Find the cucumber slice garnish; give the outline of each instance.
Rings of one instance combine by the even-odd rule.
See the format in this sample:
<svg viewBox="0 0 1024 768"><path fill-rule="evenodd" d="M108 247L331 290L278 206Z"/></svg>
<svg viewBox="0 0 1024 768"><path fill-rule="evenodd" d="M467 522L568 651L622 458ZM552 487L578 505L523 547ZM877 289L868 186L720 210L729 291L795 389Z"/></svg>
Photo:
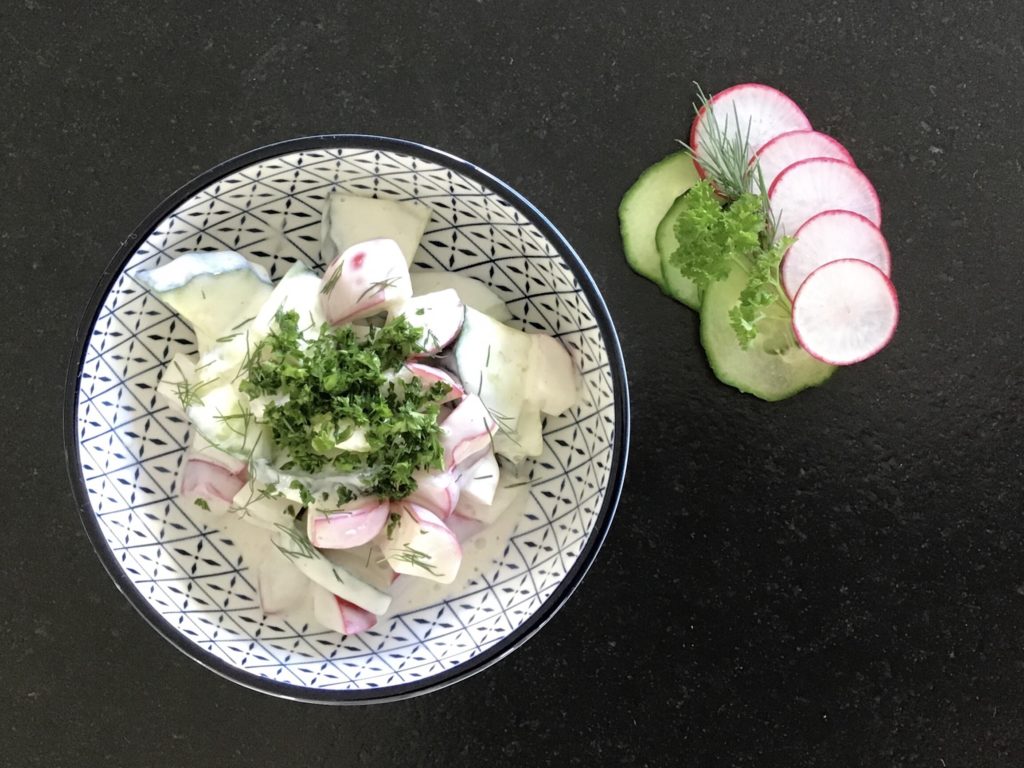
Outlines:
<svg viewBox="0 0 1024 768"><path fill-rule="evenodd" d="M673 298L692 309L700 310L700 298L698 289L695 283L682 275L678 267L669 262L671 257L678 247L678 242L675 232L675 224L685 205L685 193L678 196L659 224L656 233L656 242L661 262L663 290Z"/></svg>
<svg viewBox="0 0 1024 768"><path fill-rule="evenodd" d="M742 348L730 323L729 312L736 303L747 282L746 275L738 267L723 281L712 283L703 296L700 313L700 335L709 363L719 380L741 391L768 401L782 400L806 388L819 385L830 377L836 368L812 357L797 345L787 321L781 318L776 329L765 323L749 349Z"/></svg>
<svg viewBox="0 0 1024 768"><path fill-rule="evenodd" d="M620 230L627 261L636 272L663 287L661 261L656 241L657 228L668 210L682 193L698 182L698 176L690 154L684 150L672 154L647 169L625 194L619 208Z"/></svg>

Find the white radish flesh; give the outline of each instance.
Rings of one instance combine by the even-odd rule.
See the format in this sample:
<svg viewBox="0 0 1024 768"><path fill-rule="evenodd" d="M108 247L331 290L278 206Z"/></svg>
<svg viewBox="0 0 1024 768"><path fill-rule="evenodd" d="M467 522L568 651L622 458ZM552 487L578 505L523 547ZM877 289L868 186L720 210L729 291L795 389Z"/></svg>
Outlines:
<svg viewBox="0 0 1024 768"><path fill-rule="evenodd" d="M399 378L408 380L414 378L419 380L425 389L437 383L442 383L449 387L449 393L440 401L444 403L461 399L465 393L461 383L453 376L442 369L419 363L407 363L399 373Z"/></svg>
<svg viewBox="0 0 1024 768"><path fill-rule="evenodd" d="M186 461L181 478L180 495L188 501L193 501L198 498L204 500L212 511L226 512L234 496L246 483L244 475L233 474L223 467L196 457L190 457Z"/></svg>
<svg viewBox="0 0 1024 768"><path fill-rule="evenodd" d="M421 470L412 475L417 484L416 490L407 497L407 501L428 508L443 520L450 516L459 500L460 488L453 473L449 471L425 471Z"/></svg>
<svg viewBox="0 0 1024 768"><path fill-rule="evenodd" d="M356 499L336 508L324 509L318 506L311 506L307 511L307 536L313 546L325 549L348 549L360 546L372 540L383 529L388 513L388 501L374 497L365 497Z"/></svg>
<svg viewBox="0 0 1024 768"><path fill-rule="evenodd" d="M832 210L820 213L808 220L795 234L796 242L786 251L781 264L781 282L789 298L794 297L808 275L825 263L841 259L856 259L868 262L879 268L888 277L891 273L891 260L889 248L885 238L877 226L864 216L850 211Z"/></svg>
<svg viewBox="0 0 1024 768"><path fill-rule="evenodd" d="M311 580L333 593L373 613L380 615L387 611L391 601L390 596L359 579L344 567L332 562L310 544L302 524L298 523L291 526L281 526L272 536L272 543Z"/></svg>
<svg viewBox="0 0 1024 768"><path fill-rule="evenodd" d="M424 206L410 201L396 201L355 196L342 193L335 193L329 196L323 215L321 229L321 254L325 262L330 262L352 245L374 239L391 238L397 242L407 265L411 264L430 218L430 210Z"/></svg>
<svg viewBox="0 0 1024 768"><path fill-rule="evenodd" d="M326 270L321 287L321 298L326 319L333 324L340 324L389 310L412 295L407 265L397 242L389 239L378 239L355 244L339 255Z"/></svg>
<svg viewBox="0 0 1024 768"><path fill-rule="evenodd" d="M450 288L455 290L463 304L491 317L501 322L511 319L511 314L502 299L482 282L458 273L441 270L411 271L410 278L414 294L420 295Z"/></svg>
<svg viewBox="0 0 1024 768"><path fill-rule="evenodd" d="M385 558L396 573L415 576L445 584L451 583L457 575L462 558L461 547L455 535L433 512L417 504L402 502L392 505L392 512L397 512L399 519L386 536L382 536L380 546Z"/></svg>
<svg viewBox="0 0 1024 768"><path fill-rule="evenodd" d="M326 628L344 635L352 635L368 630L377 624L378 616L342 598L315 584L313 590L313 606L315 619Z"/></svg>
<svg viewBox="0 0 1024 768"><path fill-rule="evenodd" d="M493 523L507 510L522 503L529 490L530 483L528 478L513 467L505 466L500 473L498 486L491 504L483 504L475 500L469 495L463 493L456 508L456 516L461 516L476 520L488 525Z"/></svg>
<svg viewBox="0 0 1024 768"><path fill-rule="evenodd" d="M446 467L450 468L477 458L490 448L493 435L498 431L498 426L481 399L475 395L466 395L441 425L441 442L444 452Z"/></svg>
<svg viewBox="0 0 1024 768"><path fill-rule="evenodd" d="M486 525L480 521L458 515L454 515L445 521L447 525L461 545L468 541L486 528Z"/></svg>
<svg viewBox="0 0 1024 768"><path fill-rule="evenodd" d="M485 455L470 466L459 472L460 500L467 497L472 503L487 506L492 504L499 482L500 468L493 452L488 451Z"/></svg>
<svg viewBox="0 0 1024 768"><path fill-rule="evenodd" d="M877 353L889 342L896 328L899 312L895 289L884 273L876 267L864 261L850 259L830 262L818 268L804 282L793 301L793 326L799 343L813 357L834 365L850 365L861 361Z"/></svg>
<svg viewBox="0 0 1024 768"><path fill-rule="evenodd" d="M465 307L454 289L447 289L423 295L414 296L398 304L391 310L390 319L402 315L412 325L423 330L418 344L423 348L422 356L435 356L451 344L457 337L462 327L465 315Z"/></svg>
<svg viewBox="0 0 1024 768"><path fill-rule="evenodd" d="M700 109L692 125L689 144L694 151L699 172L704 175L700 164L712 119L726 136L741 136L747 139L749 155L774 137L789 131L811 129L810 121L793 100L776 89L762 84L747 83L733 86L718 93L710 100L710 111L706 105Z"/></svg>
<svg viewBox="0 0 1024 768"><path fill-rule="evenodd" d="M261 608L266 615L270 616L282 613L295 607L302 602L311 586L310 580L296 568L294 564L274 547L270 548L257 567L257 584Z"/></svg>
<svg viewBox="0 0 1024 768"><path fill-rule="evenodd" d="M829 158L815 158L796 162L785 169L778 175L769 191L770 208L778 223L776 238L795 234L804 223L817 214L827 210L846 210L861 214L877 226L881 225L881 208L879 199L873 185L860 170L843 161Z"/></svg>
<svg viewBox="0 0 1024 768"><path fill-rule="evenodd" d="M263 487L254 482L241 488L232 500L231 511L242 521L263 529L274 531L283 526L287 527L293 525L301 504L287 498L276 498Z"/></svg>
<svg viewBox="0 0 1024 768"><path fill-rule="evenodd" d="M811 130L799 130L785 133L775 137L759 148L751 163L756 161L759 166L766 190L770 188L775 179L784 169L796 162L807 159L821 157L837 159L854 166L854 162L848 151L835 139L825 134ZM757 178L751 177L751 191L756 193L759 189Z"/></svg>
<svg viewBox="0 0 1024 768"><path fill-rule="evenodd" d="M246 460L234 456L223 451L209 441L197 431L193 433L190 454L202 460L222 467L231 474L245 477L248 464Z"/></svg>

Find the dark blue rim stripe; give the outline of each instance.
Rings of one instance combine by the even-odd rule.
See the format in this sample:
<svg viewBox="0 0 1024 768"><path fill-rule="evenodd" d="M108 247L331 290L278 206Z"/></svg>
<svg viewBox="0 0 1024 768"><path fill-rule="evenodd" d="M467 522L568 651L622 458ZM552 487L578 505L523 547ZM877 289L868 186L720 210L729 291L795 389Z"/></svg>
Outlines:
<svg viewBox="0 0 1024 768"><path fill-rule="evenodd" d="M570 596L589 569L606 536L619 501L627 465L630 428L628 387L622 351L609 312L589 272L566 239L538 209L505 183L471 163L437 149L404 140L360 134L328 134L288 140L258 148L213 167L169 196L131 233L101 275L83 318L69 363L64 410L65 452L69 476L83 524L96 552L119 590L161 636L196 662L230 680L248 688L292 700L326 704L353 704L400 700L444 688L481 671L513 652L549 621ZM87 345L104 299L126 263L155 227L183 202L216 181L249 166L274 157L296 152L344 148L391 151L437 163L465 175L504 197L550 241L578 281L593 310L607 351L615 393L615 427L611 470L603 505L583 551L550 597L523 624L491 648L449 670L416 681L366 690L318 690L277 682L232 666L173 629L140 593L118 563L91 508L81 469L77 425L77 407L81 372Z"/></svg>

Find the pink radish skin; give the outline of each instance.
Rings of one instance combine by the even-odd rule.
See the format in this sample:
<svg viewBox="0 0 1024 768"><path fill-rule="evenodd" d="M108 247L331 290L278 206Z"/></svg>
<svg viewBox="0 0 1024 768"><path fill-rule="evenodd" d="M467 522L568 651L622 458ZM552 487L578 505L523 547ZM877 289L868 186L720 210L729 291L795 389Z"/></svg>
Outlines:
<svg viewBox="0 0 1024 768"><path fill-rule="evenodd" d="M895 289L886 275L874 265L855 259L845 259L830 262L818 268L804 281L793 302L793 327L799 344L813 357L833 365L850 365L867 359L885 347L893 336L898 322L899 308Z"/></svg>
<svg viewBox="0 0 1024 768"><path fill-rule="evenodd" d="M218 448L208 441L198 432L198 431L194 433L190 450L191 455L203 461L223 467L231 474L245 478L247 474L248 464L244 459L238 458Z"/></svg>
<svg viewBox="0 0 1024 768"><path fill-rule="evenodd" d="M386 523L388 511L388 501L379 498L363 497L347 503L339 508L331 510L321 510L311 507L307 513L307 534L311 544L316 547L324 549L349 549L369 542L379 533Z"/></svg>
<svg viewBox="0 0 1024 768"><path fill-rule="evenodd" d="M876 191L868 179L859 169L843 161L830 158L814 158L796 162L785 169L777 176L769 191L770 207L778 222L777 239L794 233L812 217L826 210L848 210L863 215L878 227L881 223L881 206Z"/></svg>
<svg viewBox="0 0 1024 768"><path fill-rule="evenodd" d="M460 489L455 477L450 471L434 471L430 472L421 470L413 474L413 478L417 483L417 489L405 499L409 502L417 504L433 511L440 519L445 520L450 517L458 502L460 494Z"/></svg>
<svg viewBox="0 0 1024 768"><path fill-rule="evenodd" d="M826 263L840 259L856 259L868 262L879 268L888 277L891 273L891 258L887 241L879 229L866 217L850 211L830 210L818 214L809 219L795 234L796 242L792 244L783 257L780 273L782 285L790 298L794 297L808 275Z"/></svg>
<svg viewBox="0 0 1024 768"><path fill-rule="evenodd" d="M470 462L491 448L493 435L497 432L498 426L479 397L471 394L465 397L441 425L441 443L444 450L445 466L449 469L457 465Z"/></svg>
<svg viewBox="0 0 1024 768"><path fill-rule="evenodd" d="M388 317L392 319L403 314L410 324L422 329L423 333L419 341L423 351L420 357L435 356L453 343L460 333L465 316L465 307L454 288L411 297L395 306Z"/></svg>
<svg viewBox="0 0 1024 768"><path fill-rule="evenodd" d="M203 498L210 507L211 511L226 512L236 495L246 483L245 472L241 475L231 473L221 466L193 456L187 460L181 476L180 495L190 502L197 498Z"/></svg>
<svg viewBox="0 0 1024 768"><path fill-rule="evenodd" d="M769 189L781 171L796 162L807 159L823 157L840 160L855 166L852 156L837 140L825 134L810 130L799 130L785 133L775 137L758 149L751 163L758 162L765 184L765 189ZM756 178L751 178L752 191L758 191L758 182Z"/></svg>
<svg viewBox="0 0 1024 768"><path fill-rule="evenodd" d="M335 325L366 317L392 308L412 295L411 283L404 255L395 240L377 239L353 245L337 257L326 270L322 284L321 304L328 322Z"/></svg>
<svg viewBox="0 0 1024 768"><path fill-rule="evenodd" d="M441 402L444 403L461 399L465 393L461 383L453 376L444 370L420 363L406 363L400 376L407 376L419 379L426 388L436 383L442 383L448 386L450 391Z"/></svg>
<svg viewBox="0 0 1024 768"><path fill-rule="evenodd" d="M324 588L316 586L313 599L315 617L326 628L344 635L353 635L368 630L377 624L378 616L348 601L333 594Z"/></svg>
<svg viewBox="0 0 1024 768"><path fill-rule="evenodd" d="M294 564L275 547L271 547L257 568L257 584L261 608L266 616L278 615L295 607L302 602L311 584L308 578L295 568Z"/></svg>
<svg viewBox="0 0 1024 768"><path fill-rule="evenodd" d="M381 549L390 566L396 573L419 577L445 584L451 583L457 575L462 558L461 546L455 535L433 512L417 504L406 502L392 503L392 511L400 514L399 522L392 531L392 537L381 536Z"/></svg>
<svg viewBox="0 0 1024 768"><path fill-rule="evenodd" d="M730 133L741 132L748 137L750 154L779 134L797 130L811 130L811 122L794 101L778 90L766 85L754 83L747 83L733 86L715 94L709 103L719 126ZM699 175L703 178L705 173L700 164L701 149L707 127L708 111L706 105L699 110L692 125L689 144L694 153L694 159Z"/></svg>

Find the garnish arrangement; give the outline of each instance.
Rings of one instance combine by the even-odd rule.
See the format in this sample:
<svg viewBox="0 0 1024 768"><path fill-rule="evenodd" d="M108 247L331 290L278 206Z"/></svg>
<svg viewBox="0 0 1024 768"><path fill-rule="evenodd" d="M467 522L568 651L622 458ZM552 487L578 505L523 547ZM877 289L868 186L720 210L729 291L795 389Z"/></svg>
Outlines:
<svg viewBox="0 0 1024 768"><path fill-rule="evenodd" d="M898 320L898 301L890 279L890 250L880 230L881 212L876 191L838 140L813 130L809 120L793 101L772 87L742 83L709 98L699 89L695 120L685 147L645 171L623 198L619 211L624 250L632 269L660 285L667 294L700 313L701 340L712 369L721 381L766 400L779 400L825 381L838 366L859 362L879 352L892 337Z"/></svg>
<svg viewBox="0 0 1024 768"><path fill-rule="evenodd" d="M135 273L134 278L181 315L197 333L198 358L178 353L165 369L157 391L191 422L192 444L177 484L182 502L205 513L236 519L263 530L266 555L254 561L262 609L268 616L309 608L321 625L348 635L371 628L392 604L391 586L400 576L451 584L464 561L461 544L517 504L521 463L542 454L542 414L556 415L572 407L578 395L576 364L558 340L510 327L506 306L481 283L445 273L411 273L408 268L427 223L427 210L419 205L333 194L327 199L321 251L330 262L323 277L297 264L274 285L265 270L236 251L187 253L160 267Z"/></svg>

